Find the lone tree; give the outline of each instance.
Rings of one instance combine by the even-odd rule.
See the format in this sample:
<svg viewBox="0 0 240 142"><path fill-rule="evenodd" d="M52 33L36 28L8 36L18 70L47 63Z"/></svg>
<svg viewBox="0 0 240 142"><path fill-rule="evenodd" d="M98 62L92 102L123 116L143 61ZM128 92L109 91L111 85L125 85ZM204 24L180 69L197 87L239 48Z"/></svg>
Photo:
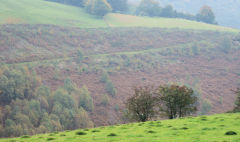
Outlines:
<svg viewBox="0 0 240 142"><path fill-rule="evenodd" d="M111 6L107 1L108 0L87 0L85 7L85 8L89 13L97 16L102 17L108 13L112 11L112 7Z"/></svg>
<svg viewBox="0 0 240 142"><path fill-rule="evenodd" d="M215 21L215 16L211 8L212 7L207 6L203 6L200 10L200 12L195 16L197 16L197 20L200 21L211 24L217 24Z"/></svg>
<svg viewBox="0 0 240 142"><path fill-rule="evenodd" d="M160 107L161 111L165 112L169 118L169 119L173 119L179 117L183 117L192 113L196 112L197 108L197 98L198 97L194 96L194 91L190 88L185 87L187 86L169 85L164 85L159 87L159 97Z"/></svg>
<svg viewBox="0 0 240 142"><path fill-rule="evenodd" d="M238 88L237 91L233 91L236 93L237 97L235 104L234 112L240 112L240 88Z"/></svg>
<svg viewBox="0 0 240 142"><path fill-rule="evenodd" d="M137 15L146 16L151 16L149 17L155 16L159 16L159 14L161 9L159 5L159 2L155 0L142 0L137 8L136 13Z"/></svg>
<svg viewBox="0 0 240 142"><path fill-rule="evenodd" d="M134 95L128 99L126 104L128 111L130 119L131 118L138 121L144 122L152 118L155 114L154 108L155 106L156 100L154 96L153 97L154 93L152 87L145 86L145 87L134 88Z"/></svg>

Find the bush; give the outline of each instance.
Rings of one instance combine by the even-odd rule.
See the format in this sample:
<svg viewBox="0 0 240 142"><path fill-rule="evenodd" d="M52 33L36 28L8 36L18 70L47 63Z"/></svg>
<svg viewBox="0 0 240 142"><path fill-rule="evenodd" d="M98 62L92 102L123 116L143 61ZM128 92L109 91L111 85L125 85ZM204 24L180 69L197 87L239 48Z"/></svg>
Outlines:
<svg viewBox="0 0 240 142"><path fill-rule="evenodd" d="M157 133L154 131L150 130L148 131L146 132L148 133Z"/></svg>
<svg viewBox="0 0 240 142"><path fill-rule="evenodd" d="M102 105L107 106L109 104L110 100L108 96L109 95L104 94L106 95L103 95L101 102Z"/></svg>
<svg viewBox="0 0 240 142"><path fill-rule="evenodd" d="M77 134L75 135L86 135L87 133L81 131L79 131L75 133Z"/></svg>
<svg viewBox="0 0 240 142"><path fill-rule="evenodd" d="M109 79L109 76L107 72L103 72L102 76L101 76L100 80L102 83L106 83Z"/></svg>
<svg viewBox="0 0 240 142"><path fill-rule="evenodd" d="M237 133L233 131L229 131L224 134L226 135L237 135Z"/></svg>
<svg viewBox="0 0 240 142"><path fill-rule="evenodd" d="M212 107L211 103L209 101L205 100L204 99L201 107L201 115L209 114L207 113L210 112Z"/></svg>
<svg viewBox="0 0 240 142"><path fill-rule="evenodd" d="M107 136L117 136L117 134L113 133L111 133Z"/></svg>
<svg viewBox="0 0 240 142"><path fill-rule="evenodd" d="M25 135L20 138L30 138L32 136Z"/></svg>
<svg viewBox="0 0 240 142"><path fill-rule="evenodd" d="M223 39L222 39L219 45L219 49L223 52L227 54L228 53L229 53L232 48L232 42L230 38L225 38Z"/></svg>
<svg viewBox="0 0 240 142"><path fill-rule="evenodd" d="M113 82L109 80L105 85L105 88L108 93L112 96L114 97L115 96L117 92L115 87L113 83L111 83Z"/></svg>
<svg viewBox="0 0 240 142"><path fill-rule="evenodd" d="M93 133L98 132L100 132L100 130L92 130Z"/></svg>
<svg viewBox="0 0 240 142"><path fill-rule="evenodd" d="M46 140L48 141L54 140L56 139L51 137Z"/></svg>

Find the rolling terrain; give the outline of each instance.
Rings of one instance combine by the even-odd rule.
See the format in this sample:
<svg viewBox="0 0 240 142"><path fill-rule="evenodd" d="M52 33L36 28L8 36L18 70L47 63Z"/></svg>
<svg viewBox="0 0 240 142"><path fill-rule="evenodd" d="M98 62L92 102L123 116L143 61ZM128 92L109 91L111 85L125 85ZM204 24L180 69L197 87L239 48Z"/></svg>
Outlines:
<svg viewBox="0 0 240 142"><path fill-rule="evenodd" d="M198 95L201 104L208 103L211 108L206 113L220 113L228 111L233 108L235 96L231 90L237 88L240 82L239 45L233 46L229 53L224 53L221 49L221 39L228 38L234 38L236 34L205 31L171 30L154 28L123 28L101 29L89 29L69 28L47 25L2 25L0 34L2 38L0 45L0 61L10 66L26 66L32 69L36 70L37 74L41 76L43 83L54 90L63 85L65 79L69 78L80 87L86 85L91 92L94 102L95 110L90 113L95 126L114 124L121 122L121 113L124 108L124 103L131 93L133 86L138 86L146 84L152 84L157 85L167 83L175 82L187 85L193 88ZM110 96L110 104L106 106L101 105L101 100L104 94L107 94L104 85L100 80L103 72L108 72L109 76L118 91L115 97ZM80 63L77 62L77 50L81 50L84 56L84 60ZM197 53L194 53L193 46L197 46ZM199 106L199 115L204 110Z"/></svg>
<svg viewBox="0 0 240 142"><path fill-rule="evenodd" d="M240 47L239 30L220 26L179 19L157 18L140 17L127 15L110 13L101 19L85 13L84 9L41 0L0 0L0 69L6 67L24 67L37 74L44 85L48 86L52 92L63 86L66 79L70 79L79 88L86 86L93 100L94 109L88 112L94 127L125 123L122 113L125 109L125 101L131 95L133 86L150 85L156 85L176 83L186 85L194 89L195 93L198 97L199 103L197 115L223 113L233 109L235 99L235 95L232 90L237 88L240 84ZM234 114L223 114L219 115L206 117L207 121L202 117L160 122L148 122L142 126L143 131L127 135L130 130L142 124L129 124L132 128L127 128L126 133L122 132L120 127L128 127L128 125L95 128L103 130L95 135L80 136L82 140L87 141L95 140L104 141L106 137L110 140L124 141L128 139L143 141L151 137L152 142L160 139L159 133L171 128L166 127L147 130L150 124L164 123L164 127L170 123L175 124L177 133L173 132L174 140L183 139L183 130L194 135L187 139L204 140L218 133L222 135L215 140L225 140L238 141L240 137L232 137L224 136L225 131L232 130L239 132L234 124L230 124L231 121L240 119ZM53 134L30 137L26 136L21 138L0 141L42 141L50 140L61 141L79 141L75 134L77 130L72 132L57 132ZM105 72L116 89L116 95L112 95L107 91L106 85L100 80ZM203 125L203 133L202 137L197 137L200 132L198 126L200 121ZM108 137L109 131L118 133L119 137ZM103 106L103 96L109 96L109 102ZM144 138L144 132L150 132L152 136ZM167 141L168 134L162 133L163 140ZM227 129L220 129L220 125L224 125ZM230 45L226 45L224 41L228 41ZM184 123L187 128L182 130ZM92 133L93 129L85 132ZM195 132L190 132L191 127ZM0 112L4 108L0 106ZM176 131L172 127L170 131Z"/></svg>
<svg viewBox="0 0 240 142"><path fill-rule="evenodd" d="M101 28L112 27L149 27L172 28L206 30L238 32L240 30L218 26L201 23L192 21L179 19L157 18L138 17L134 16L118 14L109 14L104 17L104 19L97 18L84 12L82 8L55 3L42 0L7 0L9 1L4 0L0 0L1 5L0 6L0 24L49 24L63 26L71 27L88 28L96 28L103 27Z"/></svg>
<svg viewBox="0 0 240 142"><path fill-rule="evenodd" d="M194 141L199 142L205 142L210 140L215 141L219 141L236 142L240 141L239 130L240 119L239 114L218 114L218 115L195 117L191 117L180 119L174 120L152 121L141 123L133 123L121 125L102 127L91 129L84 129L72 131L56 132L48 134L44 134L33 136L23 136L18 138L4 139L0 139L0 142L11 142L15 141L34 142L43 142L47 141L60 142L90 142L94 141L101 142L107 142L114 141L119 142L134 141L163 142L167 141L176 142L182 141L186 142L190 142ZM237 135L226 135L227 131L228 133L235 132Z"/></svg>

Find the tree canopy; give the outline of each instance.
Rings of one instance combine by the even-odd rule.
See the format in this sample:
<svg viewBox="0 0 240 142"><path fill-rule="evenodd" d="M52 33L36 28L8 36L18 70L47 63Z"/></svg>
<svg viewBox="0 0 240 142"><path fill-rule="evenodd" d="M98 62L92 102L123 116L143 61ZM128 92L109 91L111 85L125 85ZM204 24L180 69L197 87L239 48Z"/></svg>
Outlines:
<svg viewBox="0 0 240 142"><path fill-rule="evenodd" d="M88 12L92 14L97 16L102 17L108 13L112 11L112 7L111 6L107 1L108 0L87 0L85 7L85 8L87 11Z"/></svg>
<svg viewBox="0 0 240 142"><path fill-rule="evenodd" d="M211 7L204 5L206 6L203 6L200 10L200 11L197 15L197 17L196 15L198 21L200 21L211 24L216 24L215 20L215 16L211 8Z"/></svg>

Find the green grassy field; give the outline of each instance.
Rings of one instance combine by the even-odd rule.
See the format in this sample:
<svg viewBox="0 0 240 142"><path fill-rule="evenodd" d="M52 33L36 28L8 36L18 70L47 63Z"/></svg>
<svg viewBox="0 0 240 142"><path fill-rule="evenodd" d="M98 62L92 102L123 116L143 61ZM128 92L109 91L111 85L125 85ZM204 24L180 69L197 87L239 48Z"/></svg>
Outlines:
<svg viewBox="0 0 240 142"><path fill-rule="evenodd" d="M86 28L90 28L121 27L149 27L172 28L187 29L223 31L234 32L240 31L235 29L230 28L212 25L181 19L159 18L138 17L136 16L117 14L109 14L104 17L104 20L88 14L84 12L84 10L80 8L65 5L52 2L48 2L43 0L0 0L0 24L50 24L64 26Z"/></svg>
<svg viewBox="0 0 240 142"><path fill-rule="evenodd" d="M93 16L85 13L82 9L76 7L63 5L57 3L49 2L42 0L0 0L0 24L50 24L64 26L70 26L86 28L90 28L105 27L107 26L104 21Z"/></svg>
<svg viewBox="0 0 240 142"><path fill-rule="evenodd" d="M110 126L106 127L102 127L91 129L77 130L73 131L57 132L49 134L38 135L34 136L23 136L19 138L5 139L0 139L0 142L17 142L21 141L28 142L44 142L48 141L63 142L111 142L115 141L122 142L195 142L240 142L240 113L232 114L228 114L219 114L210 116L190 117L181 119L171 120L155 121L151 121L143 123L133 123L122 125ZM237 135L225 135L229 131L234 131Z"/></svg>

